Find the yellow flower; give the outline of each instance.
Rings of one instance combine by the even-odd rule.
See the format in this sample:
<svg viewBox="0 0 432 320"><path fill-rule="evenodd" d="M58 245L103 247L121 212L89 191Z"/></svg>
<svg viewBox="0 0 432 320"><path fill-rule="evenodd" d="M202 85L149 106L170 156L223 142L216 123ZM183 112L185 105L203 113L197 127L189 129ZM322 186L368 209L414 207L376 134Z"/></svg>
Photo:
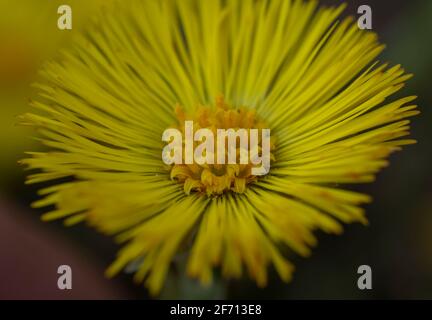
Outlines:
<svg viewBox="0 0 432 320"><path fill-rule="evenodd" d="M400 66L389 67L374 61L383 49L373 32L359 30L352 18L337 20L344 8L319 8L316 1L275 1L167 0L119 3L112 11L104 12L99 19L58 62L51 62L44 70L45 81L39 84L42 98L31 103L39 112L23 115L23 121L36 127L44 144L51 148L49 152L31 153L32 157L23 161L29 168L42 170L29 176L27 183L53 181L52 186L39 191L45 198L34 203L34 207L53 206L53 210L43 216L44 220L63 219L68 226L83 221L125 243L107 273L111 277L133 261L141 261L135 277L138 282L144 281L152 294L159 293L173 257L180 251L188 251L187 274L206 284L212 281L213 267L220 267L224 278L238 278L247 272L259 286L266 286L268 268L272 264L284 282L290 280L293 268L284 252L289 248L303 256L308 256L316 240L312 232L317 229L336 234L342 231L341 223L368 222L360 205L371 200L368 196L339 188L339 184L371 182L378 171L386 165L389 154L414 141L400 138L408 135L409 121L405 119L416 114L412 96L392 101L387 98L403 87L409 77ZM161 159L162 144L161 137L165 129L181 125L185 119L195 119L203 127L271 128L273 165L266 176L253 176L246 166L166 166Z"/></svg>

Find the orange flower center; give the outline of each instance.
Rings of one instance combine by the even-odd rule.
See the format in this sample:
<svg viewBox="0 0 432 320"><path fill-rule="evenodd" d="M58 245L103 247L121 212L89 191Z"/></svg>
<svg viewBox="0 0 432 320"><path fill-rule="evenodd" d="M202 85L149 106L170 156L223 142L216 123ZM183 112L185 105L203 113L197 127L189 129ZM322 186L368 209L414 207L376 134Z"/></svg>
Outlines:
<svg viewBox="0 0 432 320"><path fill-rule="evenodd" d="M237 193L244 193L248 185L256 181L260 177L252 174L252 168L258 166L250 161L246 164L230 164L226 159L225 164L199 164L195 163L191 164L174 164L170 166L170 178L184 185L184 192L188 195L194 192L209 196L217 196L229 191ZM261 130L267 128L264 123L257 118L255 111L244 107L235 109L226 104L223 97L216 98L216 105L212 107L204 106L200 106L192 116L185 114L182 108L178 105L175 110L179 122L177 127L185 138L185 121L191 120L194 124L194 132L202 128L210 129L216 137L217 129L232 129L236 130L245 128L247 133L251 129L256 129ZM274 157L272 152L274 149L274 143L271 137L270 142L270 159L274 162ZM237 160L240 156L240 146L236 144L236 150ZM225 142L225 158L228 154L228 144ZM261 133L258 136L258 146L261 142ZM217 152L218 148L215 148L215 158L218 158ZM194 141L194 147L198 143ZM259 154L262 148L258 148Z"/></svg>

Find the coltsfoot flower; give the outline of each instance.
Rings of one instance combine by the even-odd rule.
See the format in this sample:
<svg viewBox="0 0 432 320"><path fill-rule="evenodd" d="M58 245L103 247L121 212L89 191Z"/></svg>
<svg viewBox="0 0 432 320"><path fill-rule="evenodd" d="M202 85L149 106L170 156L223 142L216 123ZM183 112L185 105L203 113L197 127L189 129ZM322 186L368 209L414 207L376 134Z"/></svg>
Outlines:
<svg viewBox="0 0 432 320"><path fill-rule="evenodd" d="M42 220L64 219L66 226L84 222L124 243L115 261L106 272L111 277L133 261L141 261L134 279L145 284L156 295L162 287L171 262L179 251L188 251L187 274L206 284L211 282L214 267L219 267L224 278L237 278L246 273L260 286L266 286L268 267L273 266L284 282L291 279L293 268L287 257L287 248L303 256L309 256L311 246L316 245L315 230L338 234L342 231L342 223L368 222L360 205L370 201L369 196L342 189L343 184L372 182L377 172L388 164L386 157L414 140L401 138L409 134L409 117L417 114L413 96L395 100L390 98L410 77L399 65L390 67L375 60L385 47L379 43L375 33L358 29L352 18L339 19L344 7L320 8L316 1L182 0L119 2L114 9L103 12L98 19L58 61L47 64L43 72L44 80L38 83L42 98L31 103L39 111L23 116L23 122L36 127L48 151L32 153L23 163L39 172L29 175L27 183L53 182L41 190L42 199L34 203L34 207L53 207ZM203 127L220 126L225 127L270 128L272 135L272 164L267 176L253 176L247 167L179 165L166 166L160 157L164 145L160 138L165 129L180 124L185 118L195 119Z"/></svg>

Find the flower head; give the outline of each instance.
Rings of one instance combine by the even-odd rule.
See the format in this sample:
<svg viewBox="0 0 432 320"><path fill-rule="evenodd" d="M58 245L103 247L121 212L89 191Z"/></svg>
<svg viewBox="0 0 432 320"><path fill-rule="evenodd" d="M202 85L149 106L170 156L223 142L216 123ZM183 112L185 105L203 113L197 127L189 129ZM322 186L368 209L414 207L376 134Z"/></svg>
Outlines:
<svg viewBox="0 0 432 320"><path fill-rule="evenodd" d="M99 23L94 24L59 61L49 63L44 70L44 81L39 83L42 99L32 102L38 113L23 115L23 122L36 126L49 151L34 153L23 162L31 168L42 170L29 176L27 183L53 181L52 186L39 191L44 198L34 203L34 207L53 206L53 210L43 216L43 220L62 219L69 225L84 221L105 233L117 235L117 240L126 243L106 273L113 276L131 262L141 259L135 278L144 282L153 294L159 292L171 262L178 251L186 249L188 253L187 273L205 283L212 281L213 267L220 267L224 278L236 278L247 272L259 286L266 286L268 267L272 265L284 281L290 280L293 268L284 252L286 247L305 257L316 242L314 229L337 234L342 231L341 223L367 222L360 205L371 200L368 196L339 188L340 184L371 182L378 171L386 165L389 154L415 141L401 138L408 135L409 121L405 118L417 114L412 97L389 101L389 97L400 89L409 77L400 66L389 67L374 61L383 48L374 33L358 29L352 18L337 20L344 8L319 8L316 1L275 0L271 1L165 0L121 3L101 15ZM161 159L163 131L174 124L180 127L185 119L195 120L203 128L270 128L274 139L271 144L272 165L267 175L258 177L251 174L250 165L165 165ZM68 177L68 182L56 180Z"/></svg>

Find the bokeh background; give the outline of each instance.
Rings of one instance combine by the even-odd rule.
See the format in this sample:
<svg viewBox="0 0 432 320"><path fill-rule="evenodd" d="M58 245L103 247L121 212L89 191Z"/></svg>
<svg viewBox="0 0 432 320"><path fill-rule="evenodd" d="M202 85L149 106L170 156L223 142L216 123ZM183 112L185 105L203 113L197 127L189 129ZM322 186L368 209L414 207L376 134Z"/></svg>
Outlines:
<svg viewBox="0 0 432 320"><path fill-rule="evenodd" d="M391 165L379 174L375 183L352 188L373 195L374 201L365 207L370 221L370 226L354 225L346 226L344 234L338 237L319 234L319 244L309 259L295 258L296 270L292 284L283 284L275 275L271 276L269 286L260 290L248 279L226 283L216 282L213 287L203 290L196 283L181 276L181 268L174 269L160 298L181 298L344 299L432 299L432 93L430 82L432 71L432 0L391 0L349 1L345 14L356 16L357 8L363 4L371 5L373 12L373 28L388 47L380 59L395 64L399 63L415 76L399 95L419 95L417 102L422 113L412 120L412 135L419 143L391 156ZM35 187L25 186L23 169L17 163L26 150L34 149L36 142L26 128L16 125L16 116L28 110L28 100L36 94L30 86L37 78L37 71L46 60L54 59L60 50L71 45L75 34L86 28L97 10L109 5L110 0L0 0L0 268L0 299L148 299L145 288L133 284L131 275L125 273L111 280L104 278L103 271L114 258L117 247L113 241L82 225L66 229L60 222L42 223L39 218L40 212L30 209L29 205L35 198ZM69 4L73 11L73 30L63 32L57 28L57 7L62 4ZM73 273L73 290L57 290L57 267L63 264L71 265ZM370 265L373 272L373 289L361 291L357 287L357 267L364 264ZM335 5L343 1L321 1L322 5Z"/></svg>

